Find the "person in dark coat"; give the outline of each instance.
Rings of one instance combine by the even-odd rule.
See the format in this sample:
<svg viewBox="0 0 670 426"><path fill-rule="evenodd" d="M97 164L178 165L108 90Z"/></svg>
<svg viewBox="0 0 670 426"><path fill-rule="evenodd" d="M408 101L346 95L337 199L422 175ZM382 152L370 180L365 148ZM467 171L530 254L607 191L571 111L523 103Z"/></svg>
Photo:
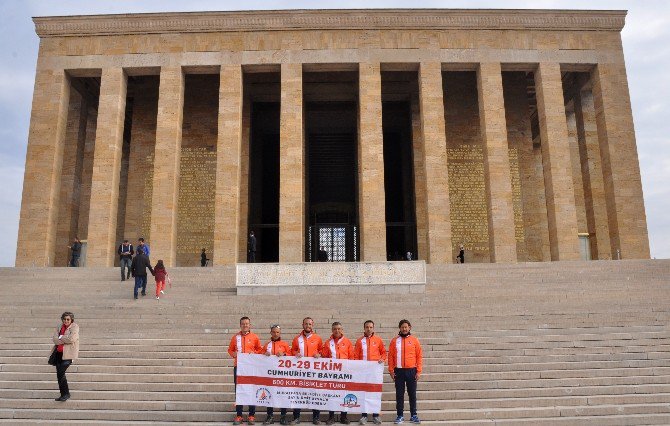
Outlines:
<svg viewBox="0 0 670 426"><path fill-rule="evenodd" d="M124 240L122 244L119 245L117 252L120 258L121 280L124 281L130 278L130 266L132 262L132 258L134 254L134 249L132 245L127 241L129 240ZM125 273L127 269L127 274Z"/></svg>
<svg viewBox="0 0 670 426"><path fill-rule="evenodd" d="M207 266L207 263L209 259L207 259L206 250L207 249L203 248L201 254L201 267L203 267Z"/></svg>
<svg viewBox="0 0 670 426"><path fill-rule="evenodd" d="M320 249L318 253L318 261L321 262L328 262L328 258L329 258L328 252L323 248L325 247L320 247Z"/></svg>
<svg viewBox="0 0 670 426"><path fill-rule="evenodd" d="M459 247L459 253L457 257L457 263L464 263L464 247L462 243Z"/></svg>
<svg viewBox="0 0 670 426"><path fill-rule="evenodd" d="M147 277L147 273L146 269L148 268L152 275L154 275L154 271L149 258L143 251L138 249L136 254L131 264L131 275L135 278L134 295L134 299L138 299L138 291L141 286L142 290L141 295L146 296Z"/></svg>
<svg viewBox="0 0 670 426"><path fill-rule="evenodd" d="M256 238L253 231L250 231L250 232L248 240L248 257L247 262L250 263L255 263L256 259L256 251L257 247L256 242Z"/></svg>
<svg viewBox="0 0 670 426"><path fill-rule="evenodd" d="M78 267L79 265L79 261L81 253L82 245L82 244L78 237L75 237L72 245L67 247L71 250L71 257L70 261L69 266L74 267Z"/></svg>
<svg viewBox="0 0 670 426"><path fill-rule="evenodd" d="M138 240L137 251L138 253L141 249L146 256L150 256L150 250L149 245L145 243L144 237L140 237Z"/></svg>

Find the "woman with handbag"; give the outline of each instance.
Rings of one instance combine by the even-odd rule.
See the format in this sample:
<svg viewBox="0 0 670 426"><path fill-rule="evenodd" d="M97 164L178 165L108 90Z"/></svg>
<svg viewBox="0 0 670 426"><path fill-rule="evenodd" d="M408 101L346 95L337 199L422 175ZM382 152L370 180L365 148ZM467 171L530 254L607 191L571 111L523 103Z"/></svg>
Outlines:
<svg viewBox="0 0 670 426"><path fill-rule="evenodd" d="M74 314L70 312L64 312L61 316L62 325L57 328L53 336L54 347L52 349L48 363L56 367L57 377L60 393L60 397L54 400L64 402L70 398L69 388L65 374L67 369L78 356L79 344L79 328L78 324L74 323Z"/></svg>

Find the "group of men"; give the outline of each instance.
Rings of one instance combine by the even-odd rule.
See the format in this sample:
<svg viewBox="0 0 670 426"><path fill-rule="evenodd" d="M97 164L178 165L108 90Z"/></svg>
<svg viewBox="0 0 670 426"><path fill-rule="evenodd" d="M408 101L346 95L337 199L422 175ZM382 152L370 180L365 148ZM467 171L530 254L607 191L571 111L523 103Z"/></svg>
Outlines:
<svg viewBox="0 0 670 426"><path fill-rule="evenodd" d="M422 350L419 340L411 334L411 324L407 319L400 320L398 335L392 339L387 353L383 340L375 334L375 323L371 320L364 321L363 334L353 345L345 336L341 322L333 322L331 326L332 335L325 341L315 332L313 319L309 317L303 319L301 332L294 337L290 345L281 339L281 326L276 324L270 327L270 340L262 346L259 337L251 331L251 321L247 316L240 318L240 331L231 338L228 353L234 360L234 381L237 385L237 353L263 354L267 356L286 356L361 360L383 364L388 360L388 370L395 383L397 416L394 423L399 424L404 423L404 397L406 388L409 396L411 423L419 424L420 420L417 414L416 399L417 383L421 375L423 362ZM300 424L301 409L293 409L293 418L289 423L286 407L281 407L280 425ZM236 415L233 425L243 424L243 407L236 404ZM268 407L264 425L273 424L274 420L272 407ZM255 406L250 406L247 421L249 425L255 424ZM321 424L319 410L312 410L312 424ZM351 424L346 412L340 412L339 422L343 424ZM336 423L335 412L330 411L326 425ZM371 421L375 424L382 424L379 413L373 413ZM368 414L363 412L358 424L368 424Z"/></svg>

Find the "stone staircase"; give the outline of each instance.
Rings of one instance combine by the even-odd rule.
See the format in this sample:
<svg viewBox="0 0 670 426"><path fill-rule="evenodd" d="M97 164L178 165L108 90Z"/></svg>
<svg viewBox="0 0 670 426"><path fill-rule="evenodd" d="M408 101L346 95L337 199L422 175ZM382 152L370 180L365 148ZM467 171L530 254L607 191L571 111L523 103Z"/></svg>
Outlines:
<svg viewBox="0 0 670 426"><path fill-rule="evenodd" d="M45 423L80 424L112 423L123 424L230 424L233 414L232 362L226 352L231 335L236 332L239 316L250 315L255 331L265 342L270 324L281 323L286 341L297 334L302 317L313 316L318 333L327 338L332 320L342 321L349 338L359 337L364 319L373 319L386 343L396 334L398 319L408 318L425 349L425 371L419 386L419 412L424 424L456 424L609 425L670 424L670 260L539 263L507 265L428 265L426 294L364 296L236 296L233 267L170 269L174 285L160 301L153 298L153 282L149 283L147 297L132 300L132 281L120 282L118 269L53 268L49 269L0 269L0 422L15 424ZM63 404L52 400L58 394L54 368L46 364L51 345L50 336L64 310L72 310L81 328L81 358L67 370L73 398ZM394 386L385 375L382 418L389 424L394 417Z"/></svg>

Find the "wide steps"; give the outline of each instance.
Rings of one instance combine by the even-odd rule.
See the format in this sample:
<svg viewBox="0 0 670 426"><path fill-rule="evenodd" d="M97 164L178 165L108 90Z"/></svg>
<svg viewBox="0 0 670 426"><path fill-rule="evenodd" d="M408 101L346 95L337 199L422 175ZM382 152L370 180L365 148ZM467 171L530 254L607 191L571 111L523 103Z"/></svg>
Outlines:
<svg viewBox="0 0 670 426"><path fill-rule="evenodd" d="M145 299L132 300L132 281L121 282L117 268L0 268L0 313L5 319L0 327L0 423L17 424L230 424L233 416L234 390L228 344L241 315L250 315L255 331L265 342L270 324L280 323L285 341L293 339L305 314L314 317L318 334L327 339L330 321L341 320L350 339L360 336L363 321L371 318L386 345L396 333L399 318L410 318L424 349L424 373L418 389L419 413L424 424L511 425L605 425L670 424L670 261L602 261L501 265L428 265L426 293L403 298L396 295L365 295L325 299L318 295L264 297L236 296L234 268L170 268L174 284L159 301L154 299L151 277ZM57 394L54 369L46 364L58 318L65 309L74 311L81 330L80 358L67 370L73 398L65 403L52 401ZM395 418L394 386L385 372L382 400L382 416L387 424ZM257 425L265 418L264 409L258 409ZM303 425L310 415L303 413Z"/></svg>

